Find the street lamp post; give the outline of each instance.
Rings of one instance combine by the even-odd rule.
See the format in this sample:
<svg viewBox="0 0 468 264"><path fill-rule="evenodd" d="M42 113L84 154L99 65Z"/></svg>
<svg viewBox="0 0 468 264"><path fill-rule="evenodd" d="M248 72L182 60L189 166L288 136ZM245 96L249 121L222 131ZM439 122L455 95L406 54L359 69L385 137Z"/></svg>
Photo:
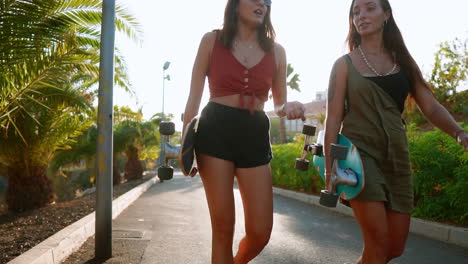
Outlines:
<svg viewBox="0 0 468 264"><path fill-rule="evenodd" d="M99 260L105 260L112 257L112 205L113 187L112 183L113 139L113 97L114 63L115 29L115 0L104 0L102 7L102 16L100 58L98 117L97 119L98 127L97 162L96 206L95 223L95 257Z"/></svg>
<svg viewBox="0 0 468 264"><path fill-rule="evenodd" d="M162 108L161 125L164 120L165 120L164 107L164 96L165 86L165 82L166 78L169 82L170 80L170 75L166 75L165 72L169 67L170 66L170 62L168 61L166 61L163 66L163 85L162 104ZM165 152L165 140L164 140L166 136L165 135L161 135L161 145L160 162L160 166L164 166L165 160L164 156Z"/></svg>
<svg viewBox="0 0 468 264"><path fill-rule="evenodd" d="M170 80L170 75L166 75L165 72L169 67L170 66L170 62L168 61L166 61L163 66L163 86L162 103L162 120L163 122L165 118L164 109L164 101L165 83L166 78L169 82Z"/></svg>

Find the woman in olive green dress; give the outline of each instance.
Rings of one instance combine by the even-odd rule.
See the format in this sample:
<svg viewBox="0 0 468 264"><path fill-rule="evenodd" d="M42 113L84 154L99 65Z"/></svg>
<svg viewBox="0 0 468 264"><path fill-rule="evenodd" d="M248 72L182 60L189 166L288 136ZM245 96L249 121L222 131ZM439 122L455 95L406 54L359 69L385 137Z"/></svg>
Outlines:
<svg viewBox="0 0 468 264"><path fill-rule="evenodd" d="M381 264L399 256L403 253L410 226L410 215L413 209L413 191L411 171L405 127L401 116L408 95L414 100L429 121L446 133L452 136L468 151L468 135L455 121L445 108L437 102L424 80L418 67L405 45L401 34L394 20L391 7L388 0L353 0L349 14L349 25L348 44L350 52L335 62L330 78L325 134L325 154L329 153L330 144L335 143L339 132L348 137L358 148L363 162L365 178L365 186L361 193L350 203L363 235L364 245L362 254L357 263ZM331 160L327 157L326 163L327 187L331 170Z"/></svg>

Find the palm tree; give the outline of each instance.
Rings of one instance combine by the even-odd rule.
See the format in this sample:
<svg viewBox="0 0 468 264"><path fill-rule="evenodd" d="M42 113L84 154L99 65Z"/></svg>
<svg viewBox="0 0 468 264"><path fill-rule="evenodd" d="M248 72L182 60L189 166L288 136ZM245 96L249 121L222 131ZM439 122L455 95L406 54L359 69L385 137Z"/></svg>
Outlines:
<svg viewBox="0 0 468 264"><path fill-rule="evenodd" d="M3 129L3 139L0 143L0 159L7 171L6 175L9 181L6 197L6 200L10 210L17 211L41 206L51 201L53 194L46 172L47 166L57 148L66 148L70 137L76 136L79 131L90 124L86 115L91 105L79 93L72 89L59 90L47 88L37 90L43 96L36 96L33 102L24 105L24 113L17 114L12 121L16 129Z"/></svg>
<svg viewBox="0 0 468 264"><path fill-rule="evenodd" d="M299 84L300 80L299 78L299 74L295 73L293 75L294 69L288 62L287 69L287 86L293 90L300 92ZM284 145L287 141L286 136L286 127L285 123L286 117L280 117L279 129L280 135L280 143Z"/></svg>
<svg viewBox="0 0 468 264"><path fill-rule="evenodd" d="M139 122L143 120L143 117L142 108L138 109L135 113L131 108L127 106L123 106L119 107L120 106L116 105L114 107L114 123L116 124L123 121L128 120L133 121L137 121Z"/></svg>
<svg viewBox="0 0 468 264"><path fill-rule="evenodd" d="M121 161L125 160L125 169L126 178L133 179L137 179L142 177L143 168L141 165L141 160L153 159L157 157L159 150L158 142L160 141L158 130L158 124L152 121L141 121L142 113L141 109L134 113L129 107L124 107L114 106L114 119L115 121L113 139L113 185L121 184ZM51 163L51 172L56 172L60 167L78 162L85 161L87 168L92 168L95 160L97 139L97 128L95 124L77 138L72 138L73 142L67 149L59 150L55 155Z"/></svg>
<svg viewBox="0 0 468 264"><path fill-rule="evenodd" d="M54 174L61 169L64 165L83 163L85 168L94 168L97 145L98 130L96 125L91 125L88 129L83 132L76 137L70 139L71 143L65 148L56 150L53 158L49 164L49 170L51 174ZM95 176L92 172L90 176ZM89 182L94 182L91 178Z"/></svg>
<svg viewBox="0 0 468 264"><path fill-rule="evenodd" d="M141 161L142 160L141 153L145 152L145 158L153 158L149 154L151 149L153 149L157 146L159 141L158 138L158 125L151 121L143 122L139 122L127 120L117 124L114 133L114 139L115 156L123 152L124 152L127 158L127 161L125 165L125 178L130 180L143 178L143 167Z"/></svg>
<svg viewBox="0 0 468 264"><path fill-rule="evenodd" d="M0 35L0 137L0 166L6 170L6 176L9 181L6 200L11 211L21 211L42 206L50 202L53 196L53 192L46 174L46 169L56 150L69 147L70 140L92 124L93 109L91 103L95 94L94 88L99 76L99 43L102 0L5 0L0 3L0 24L2 28ZM138 34L137 23L123 9L117 8L116 26L118 30L125 32L130 37L136 39ZM117 52L116 61L116 84L129 91L130 85L126 76L123 58Z"/></svg>

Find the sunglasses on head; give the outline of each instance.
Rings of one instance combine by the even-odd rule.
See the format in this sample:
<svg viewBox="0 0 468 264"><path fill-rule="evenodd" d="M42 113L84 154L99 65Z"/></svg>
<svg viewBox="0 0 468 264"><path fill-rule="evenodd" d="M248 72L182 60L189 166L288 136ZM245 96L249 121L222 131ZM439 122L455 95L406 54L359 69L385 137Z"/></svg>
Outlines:
<svg viewBox="0 0 468 264"><path fill-rule="evenodd" d="M272 1L270 0L264 0L264 4L267 6L271 6ZM257 1L259 0L254 0Z"/></svg>

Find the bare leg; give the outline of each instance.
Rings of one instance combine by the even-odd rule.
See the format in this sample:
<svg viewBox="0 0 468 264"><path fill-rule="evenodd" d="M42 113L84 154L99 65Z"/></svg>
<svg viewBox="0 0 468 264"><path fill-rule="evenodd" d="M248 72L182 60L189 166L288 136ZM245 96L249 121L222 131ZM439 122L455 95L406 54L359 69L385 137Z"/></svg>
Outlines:
<svg viewBox="0 0 468 264"><path fill-rule="evenodd" d="M408 236L410 224L410 214L406 214L400 213L387 209L387 215L388 235L388 239L387 264L391 260L398 257L402 255L404 251L406 242Z"/></svg>
<svg viewBox="0 0 468 264"><path fill-rule="evenodd" d="M246 236L241 240L238 251L235 258L234 263L239 264L247 263L258 255L263 249L269 241L272 229L273 221L272 179L269 164L253 168L240 168L236 169L236 176L243 203L245 218Z"/></svg>
<svg viewBox="0 0 468 264"><path fill-rule="evenodd" d="M363 236L364 244L363 252L360 258L357 262L359 264L383 264L387 263L388 257L389 236L387 220L386 209L383 202L359 201L351 200L351 205Z"/></svg>
<svg viewBox="0 0 468 264"><path fill-rule="evenodd" d="M235 208L233 192L234 168L234 163L203 154L197 152L197 162L199 166L199 171L203 182L211 218L212 232L212 264L226 264L233 263L233 254L232 250L234 230L235 220Z"/></svg>

